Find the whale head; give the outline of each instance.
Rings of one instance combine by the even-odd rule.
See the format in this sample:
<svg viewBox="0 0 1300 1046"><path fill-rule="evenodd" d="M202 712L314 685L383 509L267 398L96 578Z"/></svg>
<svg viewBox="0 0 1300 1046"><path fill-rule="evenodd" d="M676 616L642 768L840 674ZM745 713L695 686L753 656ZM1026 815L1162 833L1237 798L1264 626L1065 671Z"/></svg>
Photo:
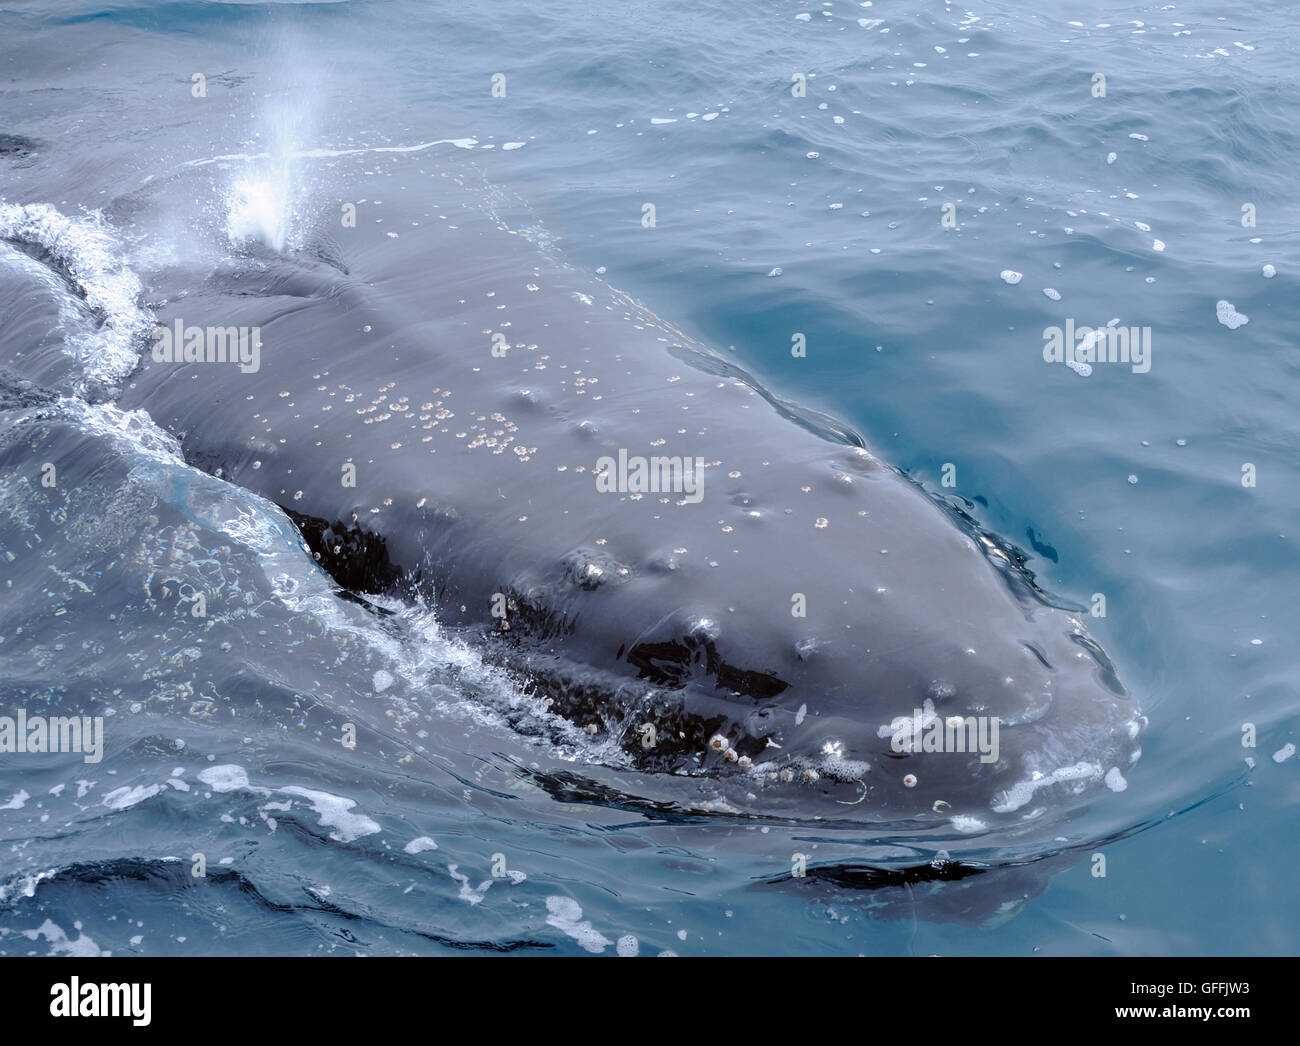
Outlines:
<svg viewBox="0 0 1300 1046"><path fill-rule="evenodd" d="M1139 753L1144 720L1079 615L1049 602L1014 552L865 449L854 433L789 404L628 297L552 257L481 210L458 180L429 176L438 221L359 226L328 252L248 253L214 270L186 295L172 294L158 321L260 327L264 346L256 376L216 363L146 360L123 398L181 436L188 460L272 499L290 514L321 567L352 592L384 591L430 603L443 623L519 674L528 689L632 773L668 777L710 808L835 817L972 834L1035 821L1109 789L1120 790ZM693 464L680 489L638 485L623 463L660 457ZM434 280L414 258L439 261Z"/></svg>
<svg viewBox="0 0 1300 1046"><path fill-rule="evenodd" d="M532 572L511 590L516 632L500 641L518 647L530 634L541 647L529 663L562 714L616 740L636 768L711 778L737 808L802 809L813 803L833 814L896 824L943 825L964 835L1032 821L1101 791L1124 789L1146 722L1079 614L1054 604L1039 590L1016 552L861 448L846 448L815 464L770 462L761 487L737 478L723 494L725 536L694 555L684 543L666 549L636 533L636 503L628 503L628 529L604 545L576 549L549 572ZM572 662L564 654L574 635L600 633L603 650L642 685L628 688L617 674Z"/></svg>

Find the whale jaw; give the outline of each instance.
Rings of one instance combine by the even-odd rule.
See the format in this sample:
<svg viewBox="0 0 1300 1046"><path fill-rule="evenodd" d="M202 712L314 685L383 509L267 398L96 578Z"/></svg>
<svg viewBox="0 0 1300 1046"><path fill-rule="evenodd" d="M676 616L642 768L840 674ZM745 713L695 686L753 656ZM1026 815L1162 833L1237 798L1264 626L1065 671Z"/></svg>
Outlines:
<svg viewBox="0 0 1300 1046"><path fill-rule="evenodd" d="M515 664L558 714L602 739L616 740L630 766L642 771L711 778L742 808L775 810L777 794L832 808L831 803L854 807L854 817L891 824L948 825L965 834L979 834L1000 825L1032 822L1052 810L1075 805L1105 789L1123 790L1126 775L1138 759L1147 722L1115 679L1112 668L1076 619L1045 607L1041 614L1063 630L1054 651L1061 663L1043 667L1037 650L1026 661L1043 670L1029 690L1005 675L996 690L972 676L956 684L911 673L909 684L893 686L871 677L869 664L859 663L857 678L835 690L729 664L717 641L697 634L632 647L624 656L621 672L573 663L560 654L565 628L553 620L541 632L550 638L535 645L526 636L496 631L487 644L503 664ZM878 698L884 685L892 699Z"/></svg>

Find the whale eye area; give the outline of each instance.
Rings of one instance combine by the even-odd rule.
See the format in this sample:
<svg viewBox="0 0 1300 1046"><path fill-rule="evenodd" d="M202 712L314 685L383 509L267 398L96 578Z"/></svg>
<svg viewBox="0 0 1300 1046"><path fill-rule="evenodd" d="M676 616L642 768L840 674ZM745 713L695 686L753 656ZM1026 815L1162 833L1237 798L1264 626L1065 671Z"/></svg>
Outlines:
<svg viewBox="0 0 1300 1046"><path fill-rule="evenodd" d="M758 701L769 700L787 689L790 684L773 673L739 668L722 661L713 638L688 636L679 640L638 643L626 652L626 660L638 670L638 677L660 686L679 688L712 676L718 689Z"/></svg>

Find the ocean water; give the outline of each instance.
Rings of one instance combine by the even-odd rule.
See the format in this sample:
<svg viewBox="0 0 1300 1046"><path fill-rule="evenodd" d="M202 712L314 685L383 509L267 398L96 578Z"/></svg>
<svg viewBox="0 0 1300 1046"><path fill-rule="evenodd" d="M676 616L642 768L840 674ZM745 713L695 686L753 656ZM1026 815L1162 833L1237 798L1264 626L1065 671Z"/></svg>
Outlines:
<svg viewBox="0 0 1300 1046"><path fill-rule="evenodd" d="M1297 350L1297 13L1285 0L1216 4L854 2L729 4L117 3L85 1L0 6L0 713L103 715L104 757L0 753L0 954L1295 954L1299 695L1292 590L1300 575L1300 354ZM1150 722L1128 782L1060 825L1057 848L974 847L966 866L990 869L940 882L884 876L885 850L907 847L869 825L688 811L598 741L554 722L524 685L418 602L348 598L315 564L281 507L206 471L131 395L133 373L156 317L244 260L329 252L319 229L362 187L361 221L384 224L406 297L454 278L457 257L410 249L416 223L478 208L525 237L537 254L594 274L731 360L775 396L856 439L1022 551L1038 585L1079 609ZM1136 328L1144 359L1069 365L1044 359L1047 328ZM196 624L195 589L221 594L222 611Z"/></svg>

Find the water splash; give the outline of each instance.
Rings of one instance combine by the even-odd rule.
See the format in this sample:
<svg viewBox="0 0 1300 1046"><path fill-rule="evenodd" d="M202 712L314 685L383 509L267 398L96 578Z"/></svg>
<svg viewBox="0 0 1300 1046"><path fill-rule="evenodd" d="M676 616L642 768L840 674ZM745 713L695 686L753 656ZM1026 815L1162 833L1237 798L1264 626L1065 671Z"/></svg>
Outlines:
<svg viewBox="0 0 1300 1046"><path fill-rule="evenodd" d="M231 188L228 200L227 235L236 245L253 241L259 242L278 252L283 251L288 241L293 199L292 176L286 166L276 175L249 174L238 179Z"/></svg>
<svg viewBox="0 0 1300 1046"><path fill-rule="evenodd" d="M285 83L269 96L259 120L255 141L264 143L264 152L251 158L251 166L238 171L227 193L227 237L236 245L260 243L277 252L300 248L305 237L311 188L299 163L305 142L313 136L317 121L311 100L320 95L313 83L296 81ZM289 57L285 67L298 69L297 77L311 74L302 72L310 67Z"/></svg>
<svg viewBox="0 0 1300 1046"><path fill-rule="evenodd" d="M137 365L139 348L154 324L152 312L139 304L143 289L137 275L123 260L123 248L99 212L71 218L46 203L19 205L0 200L0 240L32 251L42 266L65 281L68 290L83 302L94 320L85 324L67 323L65 350L82 365L83 375L77 390L84 393L88 384L114 385L125 379ZM23 261L16 253L6 261Z"/></svg>

